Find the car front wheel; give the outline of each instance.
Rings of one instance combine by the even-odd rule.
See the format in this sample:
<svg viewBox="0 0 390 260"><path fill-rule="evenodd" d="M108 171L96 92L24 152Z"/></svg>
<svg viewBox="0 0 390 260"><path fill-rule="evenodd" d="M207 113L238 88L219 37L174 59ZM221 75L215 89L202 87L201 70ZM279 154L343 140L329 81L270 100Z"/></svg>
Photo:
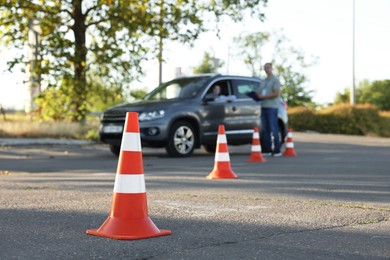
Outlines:
<svg viewBox="0 0 390 260"><path fill-rule="evenodd" d="M120 152L120 149L121 147L117 145L110 145L109 148L110 146L110 150L114 155L119 156Z"/></svg>
<svg viewBox="0 0 390 260"><path fill-rule="evenodd" d="M216 146L215 144L213 145L205 145L203 146L205 151L208 153L213 154L215 154L216 150Z"/></svg>
<svg viewBox="0 0 390 260"><path fill-rule="evenodd" d="M178 121L173 124L170 131L169 136L168 143L165 148L168 154L173 157L185 157L190 155L193 153L195 146L195 131L192 125L185 121Z"/></svg>

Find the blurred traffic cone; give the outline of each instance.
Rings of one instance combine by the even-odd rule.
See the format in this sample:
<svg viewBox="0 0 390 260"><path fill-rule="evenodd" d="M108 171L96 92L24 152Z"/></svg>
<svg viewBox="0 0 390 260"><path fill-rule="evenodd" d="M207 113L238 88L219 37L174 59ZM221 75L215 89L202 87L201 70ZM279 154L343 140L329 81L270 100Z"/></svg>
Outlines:
<svg viewBox="0 0 390 260"><path fill-rule="evenodd" d="M250 158L246 161L249 162L266 162L262 155L262 151L260 141L259 132L257 127L254 128L252 143L251 149L251 153Z"/></svg>
<svg viewBox="0 0 390 260"><path fill-rule="evenodd" d="M215 161L214 168L207 177L209 179L220 179L237 178L237 177L231 168L227 142L224 125L219 125L218 135L217 140L217 147L215 157Z"/></svg>
<svg viewBox="0 0 390 260"><path fill-rule="evenodd" d="M138 113L132 112L128 112L126 116L125 128L123 134L114 187L111 211L109 216L99 229L87 230L86 233L92 235L117 239L127 240L131 240L162 236L171 234L171 231L158 229L149 217L148 212L145 185L143 163L142 152L139 129Z"/></svg>
<svg viewBox="0 0 390 260"><path fill-rule="evenodd" d="M291 129L288 129L287 139L285 152L284 152L283 156L288 156L293 157L298 155L295 153L294 146L292 139L292 133Z"/></svg>

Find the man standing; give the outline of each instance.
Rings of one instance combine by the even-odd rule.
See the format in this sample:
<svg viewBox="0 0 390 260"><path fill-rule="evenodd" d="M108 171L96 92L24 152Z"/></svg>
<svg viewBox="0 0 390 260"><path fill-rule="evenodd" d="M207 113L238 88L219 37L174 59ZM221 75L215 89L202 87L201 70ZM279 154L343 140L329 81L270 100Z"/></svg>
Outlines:
<svg viewBox="0 0 390 260"><path fill-rule="evenodd" d="M265 146L263 150L263 156L273 156L277 157L282 155L280 149L280 145L278 125L278 108L280 104L280 96L281 84L278 78L272 74L272 63L267 63L263 66L267 76L261 83L259 91L258 96L261 100L261 115L262 133L261 138L265 138L264 139ZM273 147L272 144L272 138L273 140Z"/></svg>

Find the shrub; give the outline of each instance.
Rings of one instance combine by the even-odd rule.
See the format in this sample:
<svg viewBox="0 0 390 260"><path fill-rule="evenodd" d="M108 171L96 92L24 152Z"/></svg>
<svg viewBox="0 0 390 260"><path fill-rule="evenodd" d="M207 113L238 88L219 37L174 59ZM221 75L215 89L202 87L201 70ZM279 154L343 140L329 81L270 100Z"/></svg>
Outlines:
<svg viewBox="0 0 390 260"><path fill-rule="evenodd" d="M323 133L358 135L365 135L382 136L386 137L390 136L390 113L380 112L377 107L369 104L360 104L353 106L349 104L338 104L333 106L326 108L316 112L301 107L297 108L290 108L288 112L289 116L289 126L295 130L302 131L311 130Z"/></svg>
<svg viewBox="0 0 390 260"><path fill-rule="evenodd" d="M380 135L384 137L390 137L390 111L380 111L379 114L381 118L380 131Z"/></svg>
<svg viewBox="0 0 390 260"><path fill-rule="evenodd" d="M69 98L66 94L62 89L48 88L42 92L34 99L38 107L38 111L36 113L40 118L41 120L49 122L57 121L62 121L66 119L70 119L72 115L71 103Z"/></svg>
<svg viewBox="0 0 390 260"><path fill-rule="evenodd" d="M304 107L293 107L288 109L289 123L289 127L296 131L316 130L316 122L317 118L316 117L315 112Z"/></svg>
<svg viewBox="0 0 390 260"><path fill-rule="evenodd" d="M353 106L346 104L338 104L322 110L318 112L319 118L320 127L327 133L351 134L352 135L378 135L379 131L379 125L381 121L381 117L379 115L379 110L375 106L367 104L361 104Z"/></svg>

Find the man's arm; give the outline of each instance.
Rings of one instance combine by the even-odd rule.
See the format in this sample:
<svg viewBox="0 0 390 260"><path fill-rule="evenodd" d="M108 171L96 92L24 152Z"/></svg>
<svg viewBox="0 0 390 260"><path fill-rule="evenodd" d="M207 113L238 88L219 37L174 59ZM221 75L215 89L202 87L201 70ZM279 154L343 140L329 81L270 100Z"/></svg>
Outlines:
<svg viewBox="0 0 390 260"><path fill-rule="evenodd" d="M267 95L263 95L259 93L257 93L257 96L260 97L258 98L263 100L266 99L272 99L278 97L280 94L280 89L275 89L272 93Z"/></svg>

